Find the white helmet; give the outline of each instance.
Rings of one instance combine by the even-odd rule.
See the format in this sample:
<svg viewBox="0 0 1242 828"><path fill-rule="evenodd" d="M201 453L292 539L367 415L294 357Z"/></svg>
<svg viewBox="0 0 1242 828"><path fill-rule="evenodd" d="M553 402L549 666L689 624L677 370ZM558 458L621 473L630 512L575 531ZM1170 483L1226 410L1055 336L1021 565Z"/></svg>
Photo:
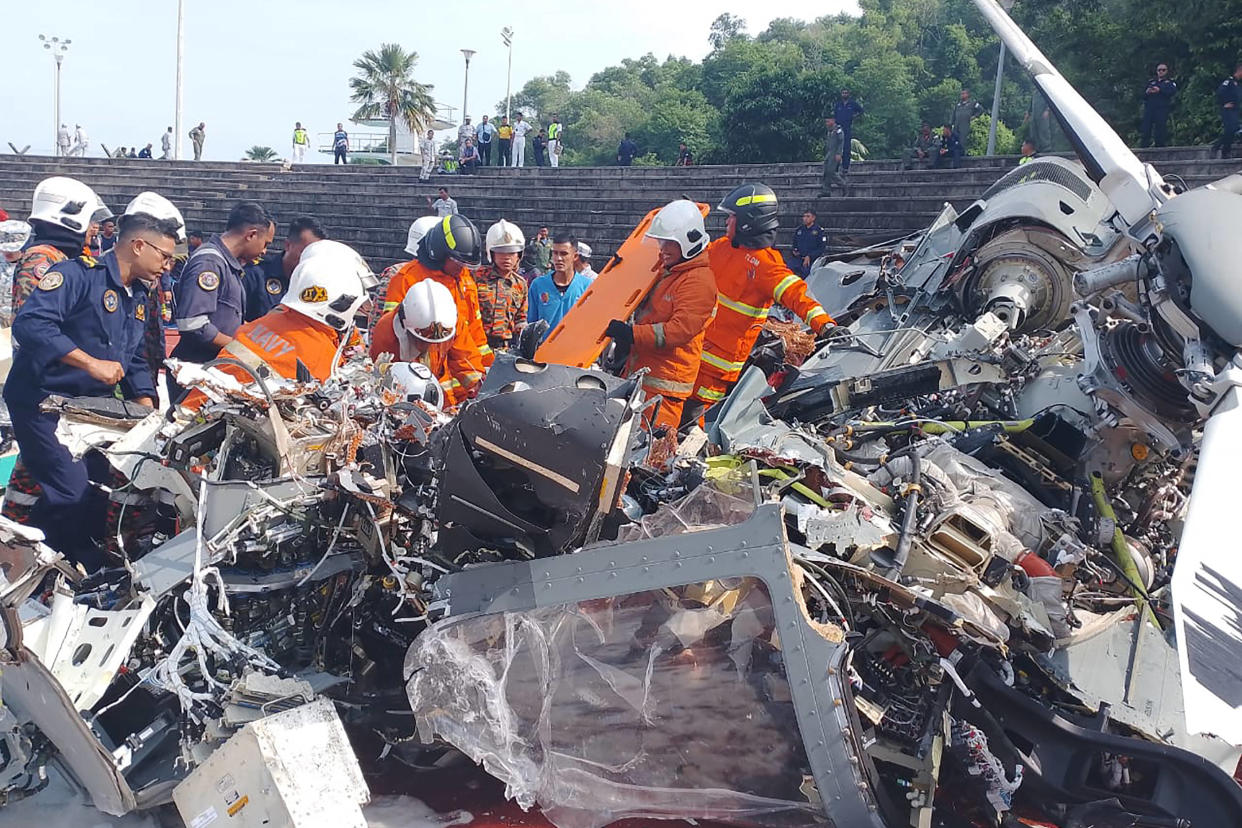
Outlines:
<svg viewBox="0 0 1242 828"><path fill-rule="evenodd" d="M356 314L369 297L369 291L379 283L360 255L347 245L333 240L321 240L308 245L291 276L288 290L281 303L287 307L326 324L339 331L343 331L350 327Z"/></svg>
<svg viewBox="0 0 1242 828"><path fill-rule="evenodd" d="M44 221L67 229L77 234L85 235L89 225L94 219L94 214L104 205L92 189L84 183L68 177L55 176L45 179L38 184L34 191L29 219Z"/></svg>
<svg viewBox="0 0 1242 828"><path fill-rule="evenodd" d="M444 403L444 392L438 380L425 364L414 362L393 362L384 376L383 386L398 393L403 401L410 402L420 401L441 410Z"/></svg>
<svg viewBox="0 0 1242 828"><path fill-rule="evenodd" d="M418 243L430 228L436 225L441 220L436 216L424 216L415 220L411 225L408 232L407 241L405 252L413 256L417 256L417 249Z"/></svg>
<svg viewBox="0 0 1242 828"><path fill-rule="evenodd" d="M428 278L413 285L407 292L401 303L402 324L409 333L423 342L440 343L452 339L455 334L458 316L456 303L448 288Z"/></svg>
<svg viewBox="0 0 1242 828"><path fill-rule="evenodd" d="M129 215L137 213L144 213L158 219L170 219L176 221L178 225L176 238L178 242L186 242L185 223L181 212L166 198L154 192L146 191L136 196L125 208L124 215Z"/></svg>
<svg viewBox="0 0 1242 828"><path fill-rule="evenodd" d="M501 219L490 227L487 232L485 242L485 249L486 257L490 260L492 252L515 252L522 253L525 249L525 237L518 226L505 220Z"/></svg>
<svg viewBox="0 0 1242 828"><path fill-rule="evenodd" d="M694 202L682 199L670 202L656 214L646 234L647 237L662 240L676 241L680 247L683 259L691 259L702 253L710 240L705 229L702 213Z"/></svg>

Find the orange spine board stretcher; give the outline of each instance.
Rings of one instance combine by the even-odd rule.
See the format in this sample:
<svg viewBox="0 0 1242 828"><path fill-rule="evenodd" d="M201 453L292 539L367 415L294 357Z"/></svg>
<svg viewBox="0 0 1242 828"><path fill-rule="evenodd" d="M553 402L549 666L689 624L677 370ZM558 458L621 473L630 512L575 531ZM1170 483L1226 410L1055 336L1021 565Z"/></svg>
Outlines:
<svg viewBox="0 0 1242 828"><path fill-rule="evenodd" d="M604 332L611 320L629 318L653 287L659 275L657 265L659 253L658 245L644 240L645 235L661 207L651 210L626 239L590 287L539 347L535 355L535 361L585 368L590 367L603 352L607 338ZM696 203L705 219L710 210L710 204Z"/></svg>

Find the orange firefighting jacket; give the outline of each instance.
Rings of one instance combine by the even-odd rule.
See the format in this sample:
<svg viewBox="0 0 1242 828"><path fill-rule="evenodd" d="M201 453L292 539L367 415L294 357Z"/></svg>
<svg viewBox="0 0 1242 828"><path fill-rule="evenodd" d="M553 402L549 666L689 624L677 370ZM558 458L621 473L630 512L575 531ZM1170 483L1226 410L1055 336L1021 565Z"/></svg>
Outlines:
<svg viewBox="0 0 1242 828"><path fill-rule="evenodd" d="M695 391L696 398L709 403L718 402L738 377L762 328L773 303L778 302L795 313L817 334L834 320L808 293L805 281L791 272L775 249L765 248L757 250L733 246L730 239L723 237L711 242L707 251L719 294L716 318L707 329Z"/></svg>
<svg viewBox="0 0 1242 828"><path fill-rule="evenodd" d="M633 319L634 342L625 372L626 377L643 367L650 370L642 379L642 386L650 393L684 401L691 394L698 371L705 332L716 311L716 284L705 255L676 265L662 274L635 312Z"/></svg>
<svg viewBox="0 0 1242 828"><path fill-rule="evenodd" d="M395 309L413 285L425 279L432 279L447 288L453 296L458 310L457 333L449 350L448 361L450 372L465 395L481 381L485 370L491 366L494 356L483 328L476 283L469 271L465 269L455 278L439 270L432 270L416 260L404 265L393 277L389 284L385 300L385 309Z"/></svg>
<svg viewBox="0 0 1242 828"><path fill-rule="evenodd" d="M395 326L402 324L397 317L398 312L394 309L381 316L372 333L369 353L373 360L378 360L384 353L391 354L394 361L417 362L426 365L440 382L448 405L458 405L461 401L461 385L451 374L448 368L448 357L451 341L444 343L428 343L422 353L411 353L409 348L404 349Z"/></svg>
<svg viewBox="0 0 1242 828"><path fill-rule="evenodd" d="M279 304L261 318L242 325L237 331L234 338L220 353L220 358L231 358L253 367L263 362L275 373L287 379L296 379L299 360L317 381L323 382L330 376L341 341L339 332L327 325ZM181 404L190 409L198 409L206 400L206 395L194 389ZM245 383L253 382L252 376L240 368L227 364L218 367Z"/></svg>

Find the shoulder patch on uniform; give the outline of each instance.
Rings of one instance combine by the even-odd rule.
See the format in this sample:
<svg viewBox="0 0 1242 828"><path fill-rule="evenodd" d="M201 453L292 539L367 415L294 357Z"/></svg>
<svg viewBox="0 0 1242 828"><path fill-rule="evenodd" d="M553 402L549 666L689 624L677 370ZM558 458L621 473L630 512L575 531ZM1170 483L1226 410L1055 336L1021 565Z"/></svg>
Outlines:
<svg viewBox="0 0 1242 828"><path fill-rule="evenodd" d="M91 268L96 267L98 263L97 259L90 254L85 253L78 257L79 259L86 267Z"/></svg>
<svg viewBox="0 0 1242 828"><path fill-rule="evenodd" d="M105 310L110 313L115 312L119 306L119 297L116 291L112 289L107 289L102 296L102 303Z"/></svg>
<svg viewBox="0 0 1242 828"><path fill-rule="evenodd" d="M63 284L64 278L62 273L54 271L45 274L39 281L37 286L40 290L49 291L55 290Z"/></svg>
<svg viewBox="0 0 1242 828"><path fill-rule="evenodd" d="M214 291L220 286L220 278L217 273L209 271L205 271L199 274L197 281L200 288L206 291Z"/></svg>
<svg viewBox="0 0 1242 828"><path fill-rule="evenodd" d="M282 295L285 291L284 286L279 279L271 278L266 280L265 287L266 291L269 295L276 296Z"/></svg>
<svg viewBox="0 0 1242 828"><path fill-rule="evenodd" d="M300 296L301 301L312 303L326 302L328 297L326 289L320 286L314 285L306 287L301 293Z"/></svg>
<svg viewBox="0 0 1242 828"><path fill-rule="evenodd" d="M146 304L138 304L135 309L135 318L139 321L145 321L146 315Z"/></svg>

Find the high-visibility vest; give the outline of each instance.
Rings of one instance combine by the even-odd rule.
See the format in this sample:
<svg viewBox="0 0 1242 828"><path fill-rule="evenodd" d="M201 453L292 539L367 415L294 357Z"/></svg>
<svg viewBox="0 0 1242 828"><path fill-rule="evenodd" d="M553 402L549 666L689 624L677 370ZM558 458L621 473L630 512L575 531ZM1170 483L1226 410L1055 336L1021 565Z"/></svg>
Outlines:
<svg viewBox="0 0 1242 828"><path fill-rule="evenodd" d="M561 125L555 122L548 127L548 137L549 141L556 141L561 131Z"/></svg>
<svg viewBox="0 0 1242 828"><path fill-rule="evenodd" d="M309 145L309 140L307 131L303 129L296 129L294 132L294 143L297 145Z"/></svg>

